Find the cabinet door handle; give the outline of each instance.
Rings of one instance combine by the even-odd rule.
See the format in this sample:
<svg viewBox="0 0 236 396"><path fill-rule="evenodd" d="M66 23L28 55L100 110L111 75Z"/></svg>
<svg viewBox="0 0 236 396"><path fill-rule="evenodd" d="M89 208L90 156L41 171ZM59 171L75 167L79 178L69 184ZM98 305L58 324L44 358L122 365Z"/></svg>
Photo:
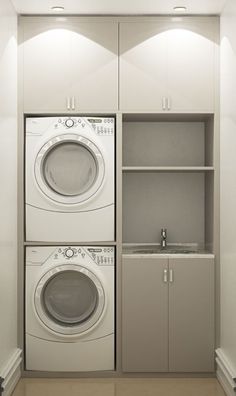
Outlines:
<svg viewBox="0 0 236 396"><path fill-rule="evenodd" d="M173 269L170 269L169 272L169 282L172 283L173 283L174 279L174 276Z"/></svg>
<svg viewBox="0 0 236 396"><path fill-rule="evenodd" d="M164 283L167 283L168 281L168 270L166 269L164 269L164 272L163 277Z"/></svg>
<svg viewBox="0 0 236 396"><path fill-rule="evenodd" d="M167 99L167 109L170 110L171 108L171 100L169 96Z"/></svg>
<svg viewBox="0 0 236 396"><path fill-rule="evenodd" d="M75 110L75 98L73 95L72 100L72 110Z"/></svg>
<svg viewBox="0 0 236 396"><path fill-rule="evenodd" d="M67 97L67 110L70 110L71 106L70 101L70 97Z"/></svg>
<svg viewBox="0 0 236 396"><path fill-rule="evenodd" d="M163 97L162 100L162 106L163 110L166 110L166 97Z"/></svg>

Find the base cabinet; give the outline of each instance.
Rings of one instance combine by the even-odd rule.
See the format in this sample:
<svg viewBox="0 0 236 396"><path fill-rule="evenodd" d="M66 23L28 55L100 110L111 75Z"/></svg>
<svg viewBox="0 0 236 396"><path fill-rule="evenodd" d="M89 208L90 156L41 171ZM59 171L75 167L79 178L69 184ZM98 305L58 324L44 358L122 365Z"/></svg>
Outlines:
<svg viewBox="0 0 236 396"><path fill-rule="evenodd" d="M214 372L214 258L186 258L150 257L124 256L122 266L122 331L122 366L124 372Z"/></svg>

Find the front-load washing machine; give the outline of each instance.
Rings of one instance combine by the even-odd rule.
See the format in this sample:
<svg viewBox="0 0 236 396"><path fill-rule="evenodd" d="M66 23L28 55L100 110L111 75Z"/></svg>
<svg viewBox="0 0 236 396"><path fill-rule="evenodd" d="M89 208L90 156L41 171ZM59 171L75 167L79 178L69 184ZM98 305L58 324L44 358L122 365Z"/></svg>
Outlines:
<svg viewBox="0 0 236 396"><path fill-rule="evenodd" d="M26 247L25 311L25 364L26 370L46 371L62 371L66 372L79 371L114 370L114 247L69 246L41 247Z"/></svg>
<svg viewBox="0 0 236 396"><path fill-rule="evenodd" d="M114 241L114 151L115 117L27 117L26 122L25 165L25 213L26 241L56 242L71 242Z"/></svg>

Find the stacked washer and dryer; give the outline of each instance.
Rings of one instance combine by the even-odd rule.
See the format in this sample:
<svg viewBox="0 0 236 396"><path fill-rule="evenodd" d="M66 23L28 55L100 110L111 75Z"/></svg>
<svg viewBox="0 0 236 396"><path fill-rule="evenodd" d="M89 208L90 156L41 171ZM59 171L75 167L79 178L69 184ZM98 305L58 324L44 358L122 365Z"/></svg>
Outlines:
<svg viewBox="0 0 236 396"><path fill-rule="evenodd" d="M50 371L93 371L114 369L114 287L115 247L104 242L115 242L115 179L114 175L115 163L115 117L57 117L27 117L25 121L26 138L25 143L25 235L26 245L25 288L25 370Z"/></svg>

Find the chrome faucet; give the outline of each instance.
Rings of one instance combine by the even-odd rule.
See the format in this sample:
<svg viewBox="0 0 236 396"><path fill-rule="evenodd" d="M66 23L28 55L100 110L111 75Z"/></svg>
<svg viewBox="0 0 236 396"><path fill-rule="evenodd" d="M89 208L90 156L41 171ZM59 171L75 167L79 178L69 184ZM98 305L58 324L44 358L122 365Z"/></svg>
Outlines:
<svg viewBox="0 0 236 396"><path fill-rule="evenodd" d="M161 248L163 249L167 247L167 230L166 228L162 228L161 231Z"/></svg>

